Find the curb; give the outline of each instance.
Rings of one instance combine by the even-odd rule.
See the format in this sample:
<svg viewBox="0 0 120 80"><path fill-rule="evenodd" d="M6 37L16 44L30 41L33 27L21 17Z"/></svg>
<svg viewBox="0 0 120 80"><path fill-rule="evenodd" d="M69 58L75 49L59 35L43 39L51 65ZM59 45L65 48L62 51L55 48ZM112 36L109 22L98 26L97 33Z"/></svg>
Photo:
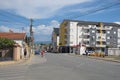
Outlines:
<svg viewBox="0 0 120 80"><path fill-rule="evenodd" d="M87 57L88 58L101 60L107 61L111 62L109 61L114 62L120 63L120 60L116 60L108 58L109 59L99 57L95 57L87 56L78 55L72 54L68 54L68 55L81 57Z"/></svg>
<svg viewBox="0 0 120 80"><path fill-rule="evenodd" d="M87 56L88 58L101 60L114 62L120 63L120 60L116 60L108 58L109 59L103 58L98 58L100 57L96 58L98 57L93 57Z"/></svg>

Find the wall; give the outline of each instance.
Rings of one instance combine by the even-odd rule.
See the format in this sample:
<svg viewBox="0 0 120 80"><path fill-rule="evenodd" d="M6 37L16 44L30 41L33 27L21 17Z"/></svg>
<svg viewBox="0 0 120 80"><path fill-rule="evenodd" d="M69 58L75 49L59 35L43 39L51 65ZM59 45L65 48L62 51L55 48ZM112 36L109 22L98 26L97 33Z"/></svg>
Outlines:
<svg viewBox="0 0 120 80"><path fill-rule="evenodd" d="M14 47L13 52L13 60L17 61L20 60L20 48L21 47L18 46Z"/></svg>
<svg viewBox="0 0 120 80"><path fill-rule="evenodd" d="M0 49L0 61L3 60L12 60L13 58L13 48L7 48L5 49Z"/></svg>
<svg viewBox="0 0 120 80"><path fill-rule="evenodd" d="M108 55L111 55L120 56L120 49L118 48L108 48Z"/></svg>
<svg viewBox="0 0 120 80"><path fill-rule="evenodd" d="M24 57L24 51L23 40L13 40L21 46L21 53L20 54L22 60Z"/></svg>

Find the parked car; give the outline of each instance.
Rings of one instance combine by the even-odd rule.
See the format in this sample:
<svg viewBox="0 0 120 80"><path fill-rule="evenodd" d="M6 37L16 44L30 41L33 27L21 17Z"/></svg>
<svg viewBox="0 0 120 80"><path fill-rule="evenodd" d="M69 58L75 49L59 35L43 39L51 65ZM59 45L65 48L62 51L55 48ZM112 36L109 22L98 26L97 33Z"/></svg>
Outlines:
<svg viewBox="0 0 120 80"><path fill-rule="evenodd" d="M40 51L39 50L35 50L35 55L40 55Z"/></svg>
<svg viewBox="0 0 120 80"><path fill-rule="evenodd" d="M95 52L92 50L86 50L84 55L89 55Z"/></svg>

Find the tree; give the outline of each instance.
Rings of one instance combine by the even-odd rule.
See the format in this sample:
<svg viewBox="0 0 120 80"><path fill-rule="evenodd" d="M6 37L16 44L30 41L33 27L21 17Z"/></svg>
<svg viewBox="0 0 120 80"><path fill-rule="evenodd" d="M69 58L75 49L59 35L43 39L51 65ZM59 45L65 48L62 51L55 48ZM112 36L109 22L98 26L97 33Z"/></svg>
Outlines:
<svg viewBox="0 0 120 80"><path fill-rule="evenodd" d="M0 49L4 48L13 47L15 43L14 41L6 38L0 38Z"/></svg>

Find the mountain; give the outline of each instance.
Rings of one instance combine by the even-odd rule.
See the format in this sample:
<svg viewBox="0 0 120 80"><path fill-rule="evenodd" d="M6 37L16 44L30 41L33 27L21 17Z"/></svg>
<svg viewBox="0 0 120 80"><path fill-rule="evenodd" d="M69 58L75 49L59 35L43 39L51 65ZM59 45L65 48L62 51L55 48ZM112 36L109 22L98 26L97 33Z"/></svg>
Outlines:
<svg viewBox="0 0 120 80"><path fill-rule="evenodd" d="M35 44L50 44L52 42L50 41L36 41Z"/></svg>

